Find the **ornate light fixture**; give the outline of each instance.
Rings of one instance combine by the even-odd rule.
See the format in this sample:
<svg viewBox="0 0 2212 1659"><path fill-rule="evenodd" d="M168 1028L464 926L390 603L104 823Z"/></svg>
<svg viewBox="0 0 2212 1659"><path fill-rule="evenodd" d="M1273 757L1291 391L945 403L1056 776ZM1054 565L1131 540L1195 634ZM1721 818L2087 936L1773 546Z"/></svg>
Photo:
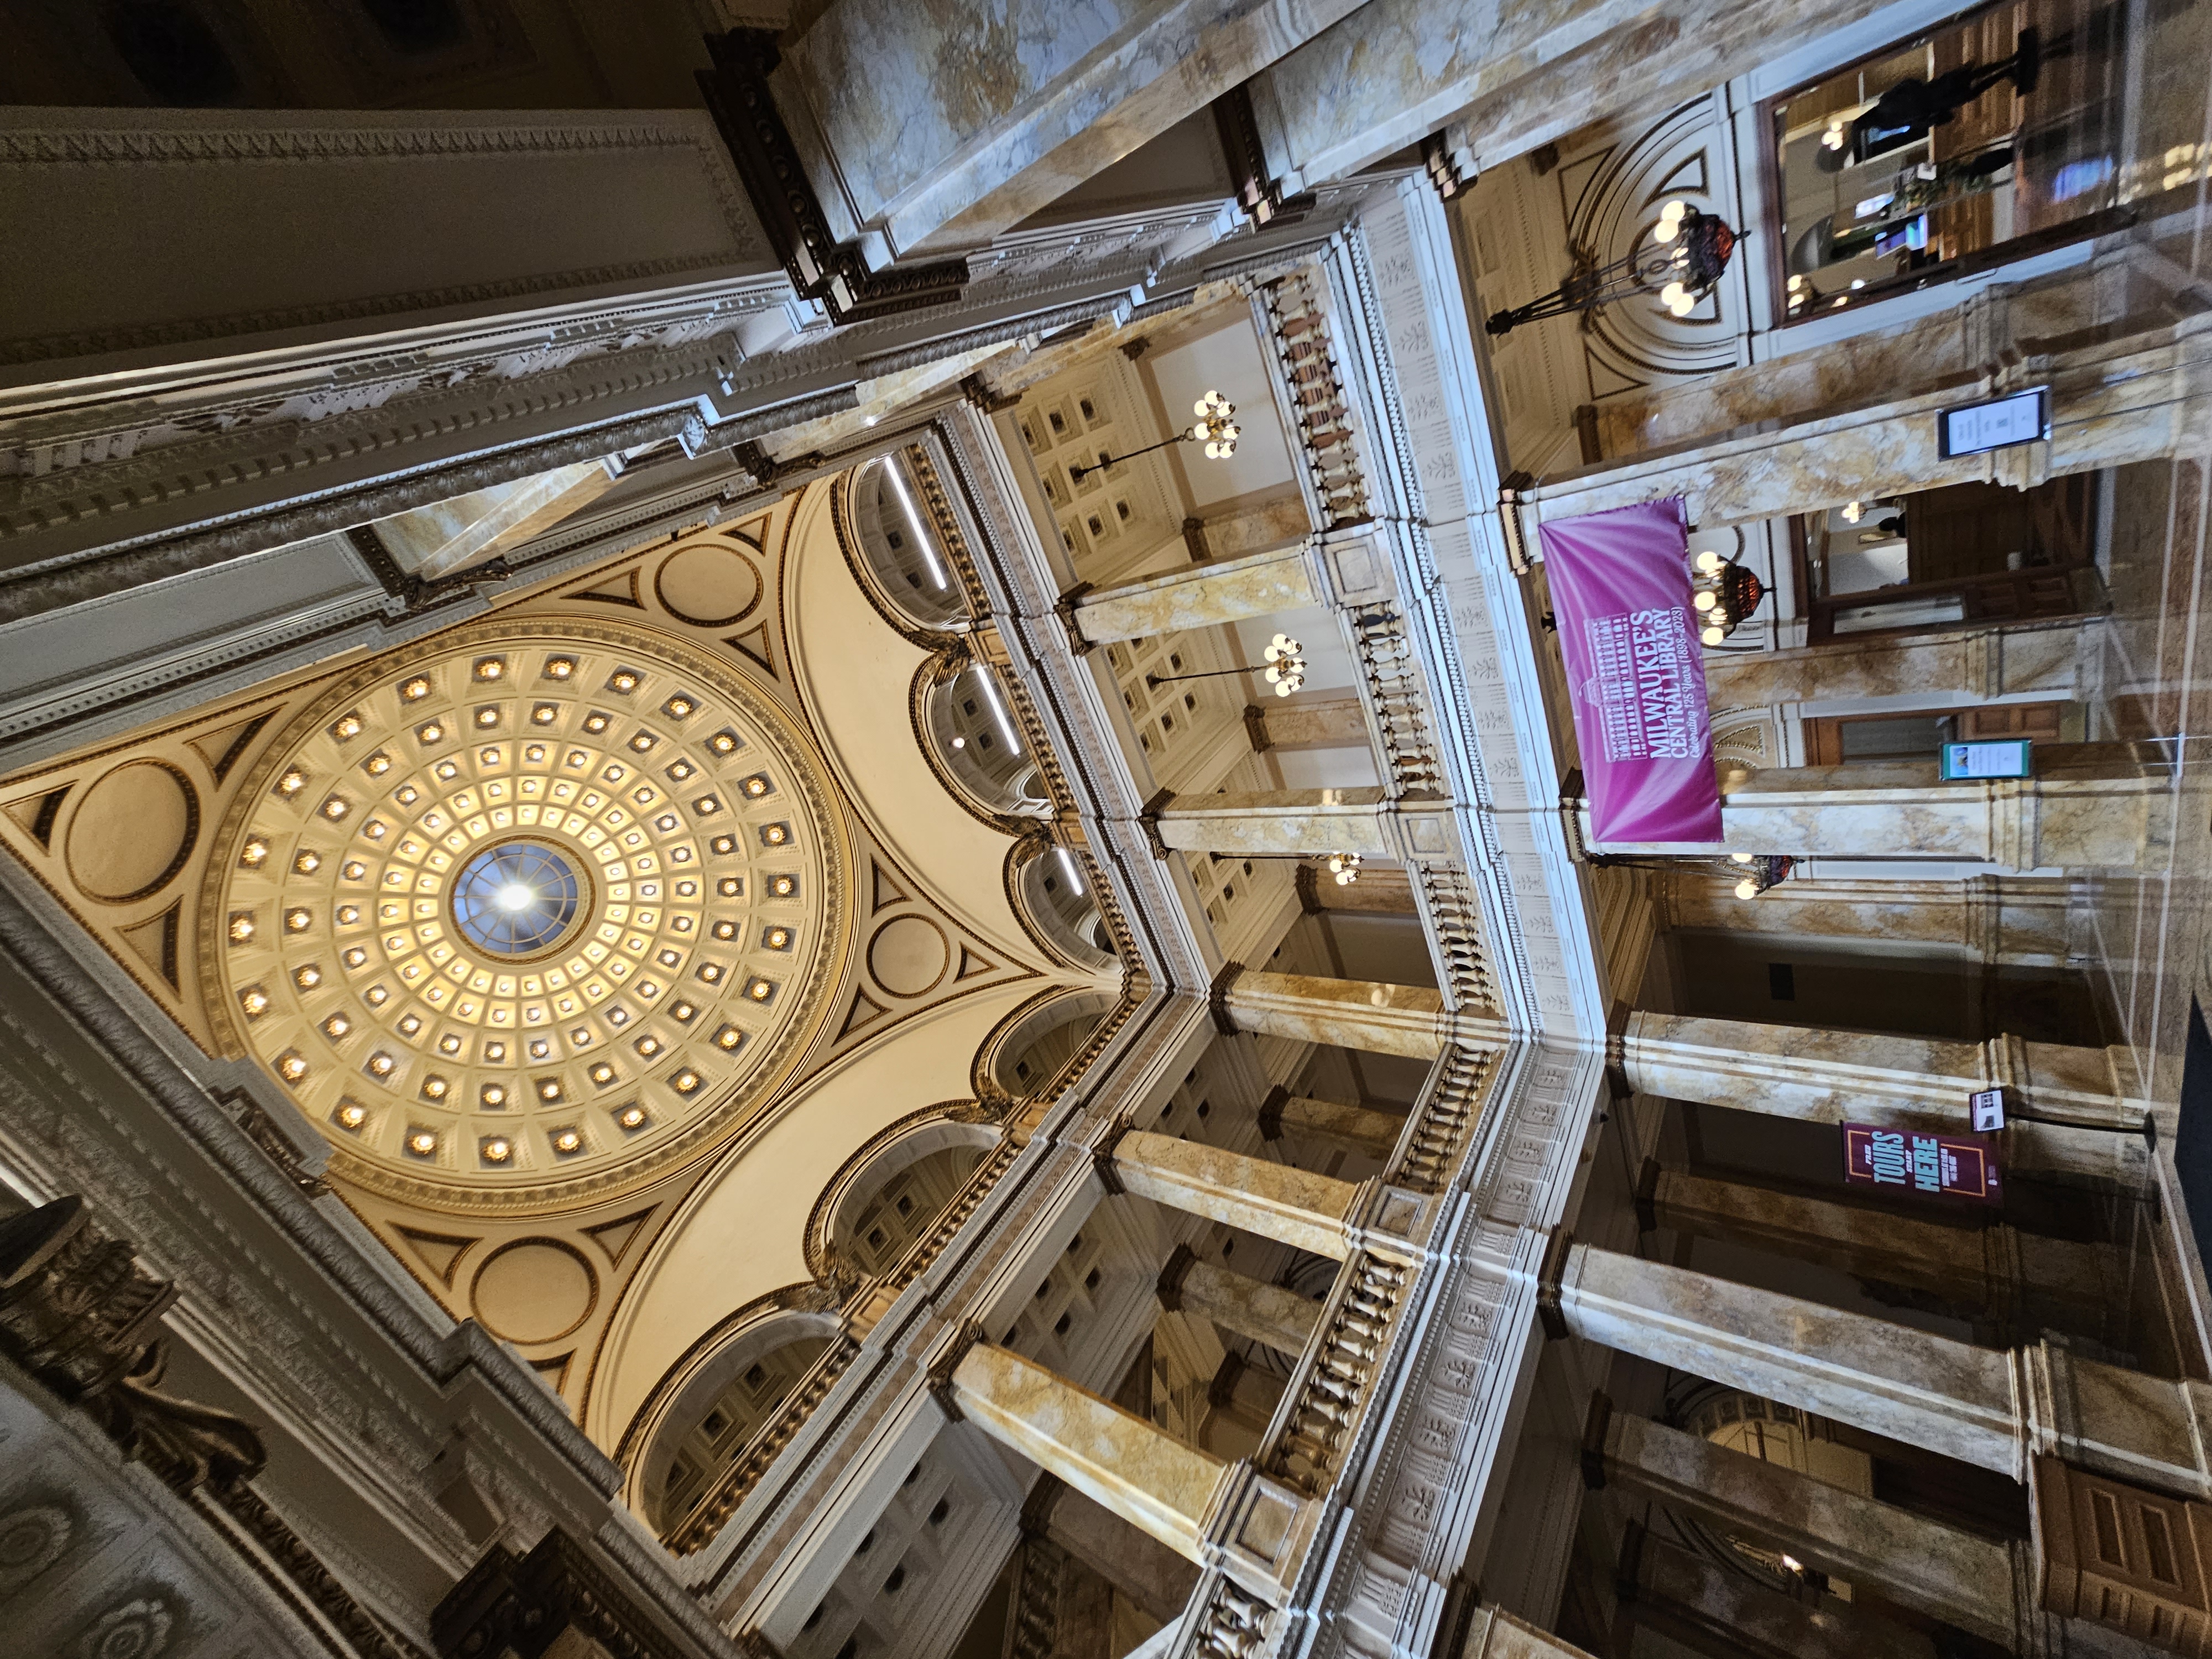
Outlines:
<svg viewBox="0 0 2212 1659"><path fill-rule="evenodd" d="M1089 473L1103 471L1120 462L1186 441L1201 442L1208 459L1224 459L1233 457L1241 430L1235 422L1236 406L1217 390L1210 390L1193 405L1195 421L1192 427L1159 442L1119 457L1103 453L1096 463L1073 465L1069 469L1070 479L1079 481Z"/></svg>
<svg viewBox="0 0 2212 1659"><path fill-rule="evenodd" d="M1581 313L1587 325L1600 307L1639 293L1654 293L1671 315L1685 316L1711 293L1727 268L1738 237L1719 216L1705 213L1678 199L1665 203L1647 243L1640 237L1630 253L1601 265L1589 250L1577 246L1571 250L1572 268L1554 289L1526 304L1493 313L1486 321L1486 332L1502 337L1524 323L1557 316Z"/></svg>
<svg viewBox="0 0 2212 1659"><path fill-rule="evenodd" d="M1303 656L1301 642L1279 631L1265 649L1265 678L1277 696L1286 697L1302 687L1308 665ZM1254 672L1250 667L1241 666L1226 669L1165 676L1147 673L1145 680L1149 690L1162 684L1192 679L1246 674Z"/></svg>
<svg viewBox="0 0 2212 1659"><path fill-rule="evenodd" d="M1340 886L1349 886L1358 881L1363 857L1356 853L1337 853L1330 855L1327 861L1327 867L1335 884Z"/></svg>
<svg viewBox="0 0 2212 1659"><path fill-rule="evenodd" d="M1734 890L1738 900L1750 900L1788 878L1794 869L1795 860L1790 857L1776 855L1758 855L1739 852L1729 854L1730 862L1742 873Z"/></svg>
<svg viewBox="0 0 2212 1659"><path fill-rule="evenodd" d="M1721 644L1743 620L1753 614L1764 596L1764 586L1755 574L1737 562L1711 550L1703 550L1692 561L1692 606L1698 614L1702 643L1709 647Z"/></svg>

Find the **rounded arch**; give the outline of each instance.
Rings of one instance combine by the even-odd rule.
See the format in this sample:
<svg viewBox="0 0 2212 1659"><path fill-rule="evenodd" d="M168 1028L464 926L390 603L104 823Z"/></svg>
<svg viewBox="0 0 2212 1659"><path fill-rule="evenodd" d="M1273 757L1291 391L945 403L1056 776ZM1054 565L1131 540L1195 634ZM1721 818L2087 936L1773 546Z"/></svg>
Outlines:
<svg viewBox="0 0 2212 1659"><path fill-rule="evenodd" d="M1004 878L1009 904L1033 939L1065 964L1091 974L1114 967L1121 950L1111 902L1085 853L1055 843L1042 831L1032 831L1008 850Z"/></svg>
<svg viewBox="0 0 2212 1659"><path fill-rule="evenodd" d="M910 717L926 759L956 799L980 820L1009 833L1054 812L1050 787L1039 761L1019 729L1012 694L993 665L981 660L963 645L948 648L920 666L912 685Z"/></svg>
<svg viewBox="0 0 2212 1659"><path fill-rule="evenodd" d="M1112 989L1095 988L1048 992L1024 1005L997 1028L977 1052L975 1075L978 1097L1019 1102L1050 1091L1122 999Z"/></svg>
<svg viewBox="0 0 2212 1659"><path fill-rule="evenodd" d="M699 1338L657 1382L616 1447L616 1458L626 1471L625 1496L633 1510L664 1537L670 1534L790 1395L825 1351L842 1339L842 1327L833 1298L817 1285L804 1283L779 1288L742 1306Z"/></svg>
<svg viewBox="0 0 2212 1659"><path fill-rule="evenodd" d="M1000 1138L1000 1131L977 1101L944 1102L908 1115L881 1130L845 1162L818 1197L809 1216L805 1246L808 1267L819 1281L843 1288L864 1276L887 1273L934 1221Z"/></svg>
<svg viewBox="0 0 2212 1659"><path fill-rule="evenodd" d="M837 482L832 514L840 546L862 591L890 624L918 644L957 629L969 618L966 596L950 551L927 518L926 496L906 451L901 448L865 461Z"/></svg>

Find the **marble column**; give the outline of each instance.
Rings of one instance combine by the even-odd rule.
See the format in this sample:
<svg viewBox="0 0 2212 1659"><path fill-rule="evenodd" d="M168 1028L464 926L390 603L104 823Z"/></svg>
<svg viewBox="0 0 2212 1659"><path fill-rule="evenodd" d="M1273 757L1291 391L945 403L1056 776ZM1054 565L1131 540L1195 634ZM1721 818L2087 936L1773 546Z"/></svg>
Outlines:
<svg viewBox="0 0 2212 1659"><path fill-rule="evenodd" d="M1322 1305L1288 1290L1198 1259L1187 1245L1178 1245L1158 1281L1158 1296L1166 1310L1188 1312L1294 1358L1304 1352L1322 1310Z"/></svg>
<svg viewBox="0 0 2212 1659"><path fill-rule="evenodd" d="M1585 1651L1501 1608L1479 1608L1472 1614L1464 1642L1455 1655L1443 1655L1440 1659L1592 1659Z"/></svg>
<svg viewBox="0 0 2212 1659"><path fill-rule="evenodd" d="M1140 0L1102 0L1092 5L950 3L886 9L863 0L833 0L783 45L769 84L834 238L859 245L872 267L909 256L981 247L1196 112L1349 10L1356 0L1256 9L1215 1L1168 9Z"/></svg>
<svg viewBox="0 0 2212 1659"><path fill-rule="evenodd" d="M1348 1258L1359 1237L1354 1215L1364 1194L1361 1185L1158 1133L1132 1130L1117 1139L1110 1152L1111 1176L1127 1193L1338 1261Z"/></svg>
<svg viewBox="0 0 2212 1659"><path fill-rule="evenodd" d="M1038 1533L1074 1559L1087 1565L1115 1589L1158 1620L1171 1620L1182 1612L1200 1576L1194 1564L1161 1541L1133 1527L1091 1498L1047 1474L1042 1477L1024 1509L1024 1527Z"/></svg>
<svg viewBox="0 0 2212 1659"><path fill-rule="evenodd" d="M1296 879L1303 908L1309 914L1343 912L1416 917L1419 913L1408 871L1401 866L1366 865L1353 883L1340 884L1324 864L1301 864Z"/></svg>
<svg viewBox="0 0 2212 1659"><path fill-rule="evenodd" d="M2076 1048L1998 1036L1980 1043L1645 1012L1631 1015L1621 1039L1621 1062L1631 1086L1647 1094L1824 1122L1856 1121L1923 1129L1964 1130L1968 1093L2000 1085L2008 1092L2008 1115L2087 1128L2138 1134L2159 1108L2146 1097L2128 1047Z"/></svg>
<svg viewBox="0 0 2212 1659"><path fill-rule="evenodd" d="M1697 443L1748 425L1893 399L1902 392L1952 388L1999 371L2008 351L2041 349L2043 341L2113 317L2099 304L2098 289L2111 283L2102 259L2028 283L1992 285L1957 305L1895 330L1856 334L1821 347L1794 351L1768 362L1608 398L1597 406L1597 428L1602 453L1608 459Z"/></svg>
<svg viewBox="0 0 2212 1659"><path fill-rule="evenodd" d="M2071 698L2081 690L2102 637L2102 617L2072 617L1892 636L1873 636L1786 650L1708 654L1705 662L1709 701L1715 710L1866 698L1894 698L1923 705L1948 693L1982 701L2020 693L2040 693L2052 698Z"/></svg>
<svg viewBox="0 0 2212 1659"><path fill-rule="evenodd" d="M526 541L587 505L612 486L616 475L606 462L588 461L562 467L527 478L494 486L376 521L374 528L386 549L403 571L430 580L483 562Z"/></svg>
<svg viewBox="0 0 2212 1659"><path fill-rule="evenodd" d="M1255 751L1365 746L1370 739L1364 709L1357 696L1277 700L1270 706L1250 705L1244 713Z"/></svg>
<svg viewBox="0 0 2212 1659"><path fill-rule="evenodd" d="M1241 968L1224 974L1215 990L1217 1019L1227 1029L1367 1051L1435 1060L1454 1039L1486 1041L1503 1035L1503 1028L1487 1017L1446 1012L1440 992L1431 988L1255 971Z"/></svg>
<svg viewBox="0 0 2212 1659"><path fill-rule="evenodd" d="M1226 855L1358 853L1364 856L1396 857L1401 850L1391 831L1391 812L1385 791L1378 787L1228 793L1174 796L1153 809L1152 819L1159 844L1166 849L1218 852Z"/></svg>
<svg viewBox="0 0 2212 1659"><path fill-rule="evenodd" d="M2011 1646L2018 1632L2022 1577L2007 1546L1822 1482L1785 1465L1767 1462L1635 1415L1610 1412L1601 1405L1594 1409L1591 1441L1585 1448L1585 1477L1607 1486L1619 1486L1709 1522L1723 1533L1773 1547L1821 1571L2001 1644Z"/></svg>
<svg viewBox="0 0 2212 1659"><path fill-rule="evenodd" d="M1759 1583L1750 1574L1731 1570L1671 1545L1632 1522L1625 1542L1618 1585L1625 1618L1648 1625L1696 1652L1717 1638L1730 1659L1939 1659L1931 1638L1838 1598L1808 1589L1802 1599Z"/></svg>
<svg viewBox="0 0 2212 1659"><path fill-rule="evenodd" d="M1149 1421L1109 1402L1018 1354L985 1341L963 1338L935 1367L947 1408L1132 1526L1203 1567L1218 1569L1273 1602L1279 1601L1312 1543L1319 1516L1311 1504L1244 1462L1231 1462L1182 1442Z"/></svg>
<svg viewBox="0 0 2212 1659"><path fill-rule="evenodd" d="M1873 9L1869 0L1852 0L1816 19L1783 0L1692 0L1658 15L1628 0L1580 0L1540 7L1498 7L1462 0L1373 0L1255 78L1249 93L1261 114L1268 162L1287 188L1302 189L1346 176L1442 129L1460 171L1468 178L1596 119L1673 106Z"/></svg>
<svg viewBox="0 0 2212 1659"><path fill-rule="evenodd" d="M1095 643L1148 637L1324 605L1329 601L1328 587L1314 550L1302 542L1290 547L1186 568L1099 592L1080 594L1072 607L1075 629L1084 640Z"/></svg>
<svg viewBox="0 0 2212 1659"><path fill-rule="evenodd" d="M1587 1245L1555 1241L1539 1297L1547 1331L1581 1338L2024 1480L2036 1455L2049 1453L2085 1470L2192 1498L2212 1496L2206 1449L2212 1430L2212 1384L2152 1377L2077 1357L2046 1344L2007 1351L1982 1348L1882 1321Z"/></svg>
<svg viewBox="0 0 2212 1659"><path fill-rule="evenodd" d="M1731 769L1722 777L1723 849L1755 854L1867 858L1919 857L1984 862L2001 871L2122 870L2160 866L2172 834L2173 784L2154 757L2126 744L2037 744L2034 777L2020 781L1942 781L1935 760L1753 770ZM1587 804L1581 805L1583 836L1593 853L1660 854L1688 850L1675 844L1599 841L1592 836Z"/></svg>
<svg viewBox="0 0 2212 1659"><path fill-rule="evenodd" d="M2058 476L2197 453L2212 440L2212 321L2194 317L2139 333L2091 331L2046 354L2032 372L2013 366L1979 385L1947 387L1834 411L1815 408L1797 419L1736 430L1693 450L1650 454L1546 481L1534 491L1535 518L1548 521L1680 494L1691 521L1706 528L1972 481L2027 488ZM2051 436L2029 444L1980 454L1945 457L1939 453L1939 416L1954 404L2033 386L2050 387Z"/></svg>
<svg viewBox="0 0 2212 1659"><path fill-rule="evenodd" d="M2101 1337L2107 1317L2126 1300L2112 1247L2027 1233L2006 1224L1948 1225L1888 1206L1850 1205L1667 1170L1648 1162L1637 1200L1645 1225L1732 1242L1840 1270L1855 1277L1929 1296L1978 1316L2003 1330L2031 1334L2045 1324Z"/></svg>
<svg viewBox="0 0 2212 1659"><path fill-rule="evenodd" d="M1768 935L1796 940L1825 939L1954 949L1987 965L2063 968L2072 961L2069 916L2071 883L2056 878L1987 876L1942 882L1790 878L1747 901L1736 898L1731 878L1686 867L1652 874L1655 920L1659 927Z"/></svg>
<svg viewBox="0 0 2212 1659"><path fill-rule="evenodd" d="M1395 1148L1404 1125L1404 1116L1360 1106L1289 1094L1287 1089L1279 1085L1261 1104L1258 1121L1263 1138L1271 1141L1290 1137L1326 1140L1378 1158L1386 1158Z"/></svg>

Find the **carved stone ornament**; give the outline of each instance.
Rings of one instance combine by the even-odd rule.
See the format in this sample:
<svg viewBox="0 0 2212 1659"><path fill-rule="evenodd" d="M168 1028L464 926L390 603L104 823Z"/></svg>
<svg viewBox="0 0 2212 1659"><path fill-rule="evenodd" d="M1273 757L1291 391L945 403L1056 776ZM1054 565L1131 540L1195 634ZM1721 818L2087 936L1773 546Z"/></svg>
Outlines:
<svg viewBox="0 0 2212 1659"><path fill-rule="evenodd" d="M411 1659L412 1650L394 1640L250 1485L267 1462L264 1443L253 1426L224 1412L158 1391L167 1355L159 1320L176 1297L175 1287L140 1271L129 1243L110 1238L92 1223L82 1197L70 1195L0 1222L0 1350L62 1399L84 1410L130 1459L143 1463L172 1490L221 1516L216 1532L304 1618L310 1607L363 1659ZM91 1659L154 1659L167 1644L170 1616L159 1602L142 1599L110 1610L80 1638L76 1650ZM21 1551L66 1547L67 1516L55 1545L47 1511L30 1510L0 1520L0 1590L9 1583L6 1565Z"/></svg>
<svg viewBox="0 0 2212 1659"><path fill-rule="evenodd" d="M571 1630L614 1659L690 1659L690 1650L677 1642L647 1610L601 1569L576 1541L556 1526L524 1557L499 1544L494 1544L431 1613L430 1628L435 1651L445 1659L538 1659Z"/></svg>

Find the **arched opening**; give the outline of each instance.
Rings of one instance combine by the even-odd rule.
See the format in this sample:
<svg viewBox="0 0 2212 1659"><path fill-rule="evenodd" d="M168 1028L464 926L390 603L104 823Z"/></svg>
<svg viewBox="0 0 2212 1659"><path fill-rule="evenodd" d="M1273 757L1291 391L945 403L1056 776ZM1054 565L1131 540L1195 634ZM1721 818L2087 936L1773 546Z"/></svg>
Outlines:
<svg viewBox="0 0 2212 1659"><path fill-rule="evenodd" d="M854 474L849 494L851 526L864 570L879 599L915 628L945 630L966 615L965 599L946 551L924 515L922 490L903 450L865 463Z"/></svg>
<svg viewBox="0 0 2212 1659"><path fill-rule="evenodd" d="M830 1241L838 1260L862 1273L887 1274L926 1233L957 1195L998 1137L988 1126L939 1120L922 1125L867 1155L834 1200L830 1214Z"/></svg>
<svg viewBox="0 0 2212 1659"><path fill-rule="evenodd" d="M1022 817L1049 816L1051 803L1036 760L1018 730L1010 696L996 670L988 664L973 661L930 686L924 697L924 726L942 764L960 788L988 812Z"/></svg>
<svg viewBox="0 0 2212 1659"><path fill-rule="evenodd" d="M1024 1099L1047 1090L1087 1042L1116 1002L1114 993L1100 990L1079 992L1056 998L1028 1011L989 1046L988 1068L991 1082L1010 1097Z"/></svg>
<svg viewBox="0 0 2212 1659"><path fill-rule="evenodd" d="M1084 856L1064 846L1042 846L1030 849L1018 868L1014 888L1026 921L1056 951L1079 967L1098 971L1112 967L1115 960L1115 943L1102 908L1097 886Z"/></svg>
<svg viewBox="0 0 2212 1659"><path fill-rule="evenodd" d="M756 1435L772 1419L836 1337L836 1321L826 1315L775 1312L734 1334L702 1364L668 1411L647 1453L640 1482L647 1522L665 1537L709 1495Z"/></svg>

